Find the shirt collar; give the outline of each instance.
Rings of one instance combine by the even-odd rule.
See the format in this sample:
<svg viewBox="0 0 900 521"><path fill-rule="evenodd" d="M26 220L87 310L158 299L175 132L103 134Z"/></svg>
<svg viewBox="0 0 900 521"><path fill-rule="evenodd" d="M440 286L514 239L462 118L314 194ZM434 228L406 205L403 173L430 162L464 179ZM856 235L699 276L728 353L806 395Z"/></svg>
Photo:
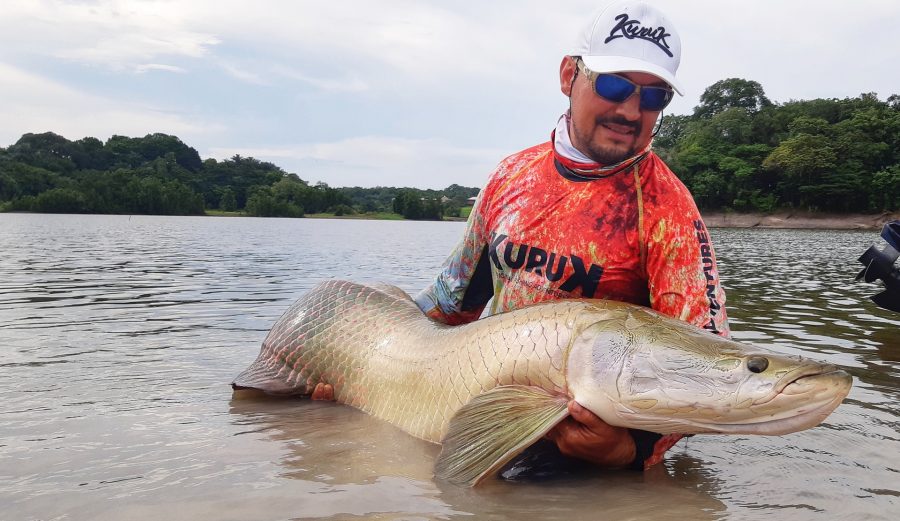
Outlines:
<svg viewBox="0 0 900 521"><path fill-rule="evenodd" d="M651 148L649 144L639 153L613 165L601 165L587 157L572 144L568 131L569 123L569 113L564 113L559 119L556 127L551 134L551 140L553 144L554 156L556 162L576 177L589 178L595 178L606 177L628 168L642 161L649 153Z"/></svg>

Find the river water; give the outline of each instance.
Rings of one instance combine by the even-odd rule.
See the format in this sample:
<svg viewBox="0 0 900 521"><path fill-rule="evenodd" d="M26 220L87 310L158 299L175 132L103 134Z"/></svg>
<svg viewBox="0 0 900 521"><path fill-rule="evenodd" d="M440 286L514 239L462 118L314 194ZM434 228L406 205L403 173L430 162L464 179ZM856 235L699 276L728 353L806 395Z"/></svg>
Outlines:
<svg viewBox="0 0 900 521"><path fill-rule="evenodd" d="M803 354L844 366L854 377L854 387L843 405L819 427L783 437L698 435L675 446L663 464L645 473L602 471L539 482L492 482L473 490L433 482L430 471L438 449L346 406L292 399L233 399L229 381L253 360L268 329L295 298L324 278L345 278L363 282L387 281L413 293L427 284L464 229L462 223L188 217L0 214L0 495L0 520L75 520L478 519L527 520L566 519L899 519L900 509L900 314L883 311L867 300L877 286L853 282L857 257L871 244L880 242L877 231L859 232L713 229L735 338L788 353Z"/></svg>

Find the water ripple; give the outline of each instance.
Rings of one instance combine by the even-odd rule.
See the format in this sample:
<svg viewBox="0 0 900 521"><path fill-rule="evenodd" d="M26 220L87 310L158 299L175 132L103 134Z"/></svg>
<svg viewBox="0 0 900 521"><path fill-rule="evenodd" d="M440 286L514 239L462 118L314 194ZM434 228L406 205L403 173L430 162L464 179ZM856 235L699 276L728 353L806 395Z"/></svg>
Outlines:
<svg viewBox="0 0 900 521"><path fill-rule="evenodd" d="M596 517L598 504L610 518L700 519L843 518L892 519L900 509L900 413L900 316L877 308L867 299L877 288L854 282L856 257L878 238L874 233L765 230L713 230L735 338L787 353L819 358L849 369L856 381L848 399L821 427L782 437L697 436L679 444L659 469L647 474L608 473L564 483L518 484L491 483L477 492L437 486L430 478L436 449L351 409L292 400L252 402L231 401L230 379L254 357L268 328L296 297L320 281L334 277L370 282L390 281L413 293L428 283L462 231L462 223L438 223L0 214L0 419L0 500L9 519L131 519L231 517L237 519L334 517L543 519Z"/></svg>

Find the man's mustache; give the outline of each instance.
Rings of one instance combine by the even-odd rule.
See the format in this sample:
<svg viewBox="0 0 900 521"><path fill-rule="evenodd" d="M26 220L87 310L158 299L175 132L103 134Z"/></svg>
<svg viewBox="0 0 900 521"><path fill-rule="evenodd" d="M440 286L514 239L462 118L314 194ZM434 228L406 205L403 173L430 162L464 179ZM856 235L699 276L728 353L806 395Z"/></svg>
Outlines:
<svg viewBox="0 0 900 521"><path fill-rule="evenodd" d="M640 122L630 121L624 118L620 117L597 117L595 121L597 125L608 124L612 124L624 126L632 128L635 134L639 134L641 130L642 126Z"/></svg>

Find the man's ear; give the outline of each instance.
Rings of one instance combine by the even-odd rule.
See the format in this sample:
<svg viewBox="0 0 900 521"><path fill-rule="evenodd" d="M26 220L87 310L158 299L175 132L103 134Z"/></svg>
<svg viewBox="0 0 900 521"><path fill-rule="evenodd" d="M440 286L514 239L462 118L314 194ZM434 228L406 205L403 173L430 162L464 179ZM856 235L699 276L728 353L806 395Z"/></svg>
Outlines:
<svg viewBox="0 0 900 521"><path fill-rule="evenodd" d="M574 78L577 71L575 58L566 55L561 61L559 75L560 73L560 87L561 91L565 96L570 97L572 92L572 87Z"/></svg>

